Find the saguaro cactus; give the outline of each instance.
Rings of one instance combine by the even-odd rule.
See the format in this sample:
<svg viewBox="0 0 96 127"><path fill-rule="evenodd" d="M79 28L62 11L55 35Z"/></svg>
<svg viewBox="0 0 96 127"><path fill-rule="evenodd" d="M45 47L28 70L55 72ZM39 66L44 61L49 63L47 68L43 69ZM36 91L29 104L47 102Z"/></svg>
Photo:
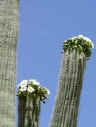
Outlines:
<svg viewBox="0 0 96 127"><path fill-rule="evenodd" d="M27 81L28 80L23 80L19 85L18 87L17 96L19 96L18 101L18 127L39 127L39 121L40 113L41 105L41 101L43 101L44 103L44 101L47 97L46 98L45 94L49 94L49 93L48 89L43 87L39 86L39 82L35 80L31 80Z"/></svg>
<svg viewBox="0 0 96 127"><path fill-rule="evenodd" d="M18 15L17 0L0 0L0 127L15 127L15 94L16 76L16 48L17 42L18 24Z"/></svg>
<svg viewBox="0 0 96 127"><path fill-rule="evenodd" d="M83 75L86 63L86 58L90 56L91 54L91 52L89 48L93 48L93 46L90 39L87 38L83 36L79 36L74 38L66 40L64 43L63 47L64 51L62 59L61 71L60 72L59 87L57 93L55 105L51 122L50 127L77 127L77 122L78 110L80 101L80 97L82 86Z"/></svg>

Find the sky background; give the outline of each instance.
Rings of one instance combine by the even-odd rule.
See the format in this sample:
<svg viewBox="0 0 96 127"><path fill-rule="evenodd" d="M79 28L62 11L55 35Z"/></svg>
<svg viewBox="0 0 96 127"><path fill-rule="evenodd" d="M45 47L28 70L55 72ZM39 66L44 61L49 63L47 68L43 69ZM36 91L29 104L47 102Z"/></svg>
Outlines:
<svg viewBox="0 0 96 127"><path fill-rule="evenodd" d="M96 47L96 0L37 0L20 0L19 7L19 16L20 14L19 21L19 38L17 50L17 85L21 80L28 79L26 80L31 79L33 78L39 80L41 84L49 89L50 89L51 93L48 100L47 99L46 104L42 104L42 106L40 118L40 127L48 127L49 124L51 119L56 93L58 86L59 74L61 62L62 54L61 55L63 40L64 40L70 37L75 36L79 34L83 34L88 37L92 39ZM96 71L96 67L95 69L96 63L96 48L92 50L92 55L89 61L87 61L86 71L85 72L82 92L80 105L78 119L78 127L92 127L96 126L96 75L95 77ZM17 102L16 100L16 104L17 106ZM16 116L17 118L17 114L16 112Z"/></svg>

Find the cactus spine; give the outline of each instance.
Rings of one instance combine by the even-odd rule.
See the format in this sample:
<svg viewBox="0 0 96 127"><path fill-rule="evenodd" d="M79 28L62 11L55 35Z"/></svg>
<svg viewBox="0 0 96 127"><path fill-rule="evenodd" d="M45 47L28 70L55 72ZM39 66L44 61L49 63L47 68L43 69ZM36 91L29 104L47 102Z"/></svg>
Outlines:
<svg viewBox="0 0 96 127"><path fill-rule="evenodd" d="M0 127L15 127L15 94L16 76L16 48L17 42L18 24L18 10L16 4L16 0L0 0Z"/></svg>
<svg viewBox="0 0 96 127"><path fill-rule="evenodd" d="M83 76L86 60L86 58L83 52L80 54L77 49L76 51L75 49L73 50L72 50L64 52L62 60L62 64L61 69L59 83L59 87L56 98L55 107L53 112L53 116L51 122L50 127L77 127L77 120L78 110L80 99L80 95L82 87L82 82Z"/></svg>

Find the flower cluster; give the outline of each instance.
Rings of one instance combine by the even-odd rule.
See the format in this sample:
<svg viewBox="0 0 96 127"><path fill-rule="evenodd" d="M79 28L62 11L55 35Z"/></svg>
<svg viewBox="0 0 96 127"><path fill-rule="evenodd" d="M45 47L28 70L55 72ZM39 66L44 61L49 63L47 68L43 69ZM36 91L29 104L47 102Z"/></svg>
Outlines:
<svg viewBox="0 0 96 127"><path fill-rule="evenodd" d="M94 48L94 45L92 41L88 38L82 35L78 35L80 36L76 36L68 39L64 41L63 48L64 52L65 51L68 49L70 52L70 49L78 49L78 51L83 52L84 52L84 53L86 57L90 57L91 56L91 52L90 48Z"/></svg>
<svg viewBox="0 0 96 127"><path fill-rule="evenodd" d="M24 80L19 84L17 88L18 88L17 95L18 96L28 96L26 95L31 96L40 96L40 100L44 102L44 101L47 97L46 98L46 94L50 94L50 92L47 88L40 86L39 87L40 83L36 80L32 79L33 80Z"/></svg>

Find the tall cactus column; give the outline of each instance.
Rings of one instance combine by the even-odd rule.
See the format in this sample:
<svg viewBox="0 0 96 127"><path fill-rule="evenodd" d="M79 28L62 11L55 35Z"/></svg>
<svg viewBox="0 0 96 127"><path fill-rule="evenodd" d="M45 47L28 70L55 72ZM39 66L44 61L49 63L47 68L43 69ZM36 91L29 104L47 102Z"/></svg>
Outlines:
<svg viewBox="0 0 96 127"><path fill-rule="evenodd" d="M51 122L51 127L76 127L76 122L77 118L78 108L80 96L80 94L82 86L82 77L85 65L85 58L84 56L80 57L80 56L77 51L77 54L74 49L74 51L70 53L72 54L64 53L62 60L62 64L60 76L59 85L59 89L57 94L55 107L54 114L53 118Z"/></svg>
<svg viewBox="0 0 96 127"><path fill-rule="evenodd" d="M0 0L0 127L15 127L15 95L16 77L16 48L17 42L18 24L18 15L17 0Z"/></svg>
<svg viewBox="0 0 96 127"><path fill-rule="evenodd" d="M90 48L93 47L89 45L91 42L89 44L85 45L86 39L82 36L78 36L80 37L70 39L64 43L64 51L62 59L62 64L60 74L59 83L59 87L57 93L55 105L51 122L50 127L77 127L77 121L78 111L80 100L80 96L82 87L82 83L84 71L86 63L86 57L88 57L91 55ZM83 44L82 42L83 40ZM85 50L84 48L85 46Z"/></svg>

